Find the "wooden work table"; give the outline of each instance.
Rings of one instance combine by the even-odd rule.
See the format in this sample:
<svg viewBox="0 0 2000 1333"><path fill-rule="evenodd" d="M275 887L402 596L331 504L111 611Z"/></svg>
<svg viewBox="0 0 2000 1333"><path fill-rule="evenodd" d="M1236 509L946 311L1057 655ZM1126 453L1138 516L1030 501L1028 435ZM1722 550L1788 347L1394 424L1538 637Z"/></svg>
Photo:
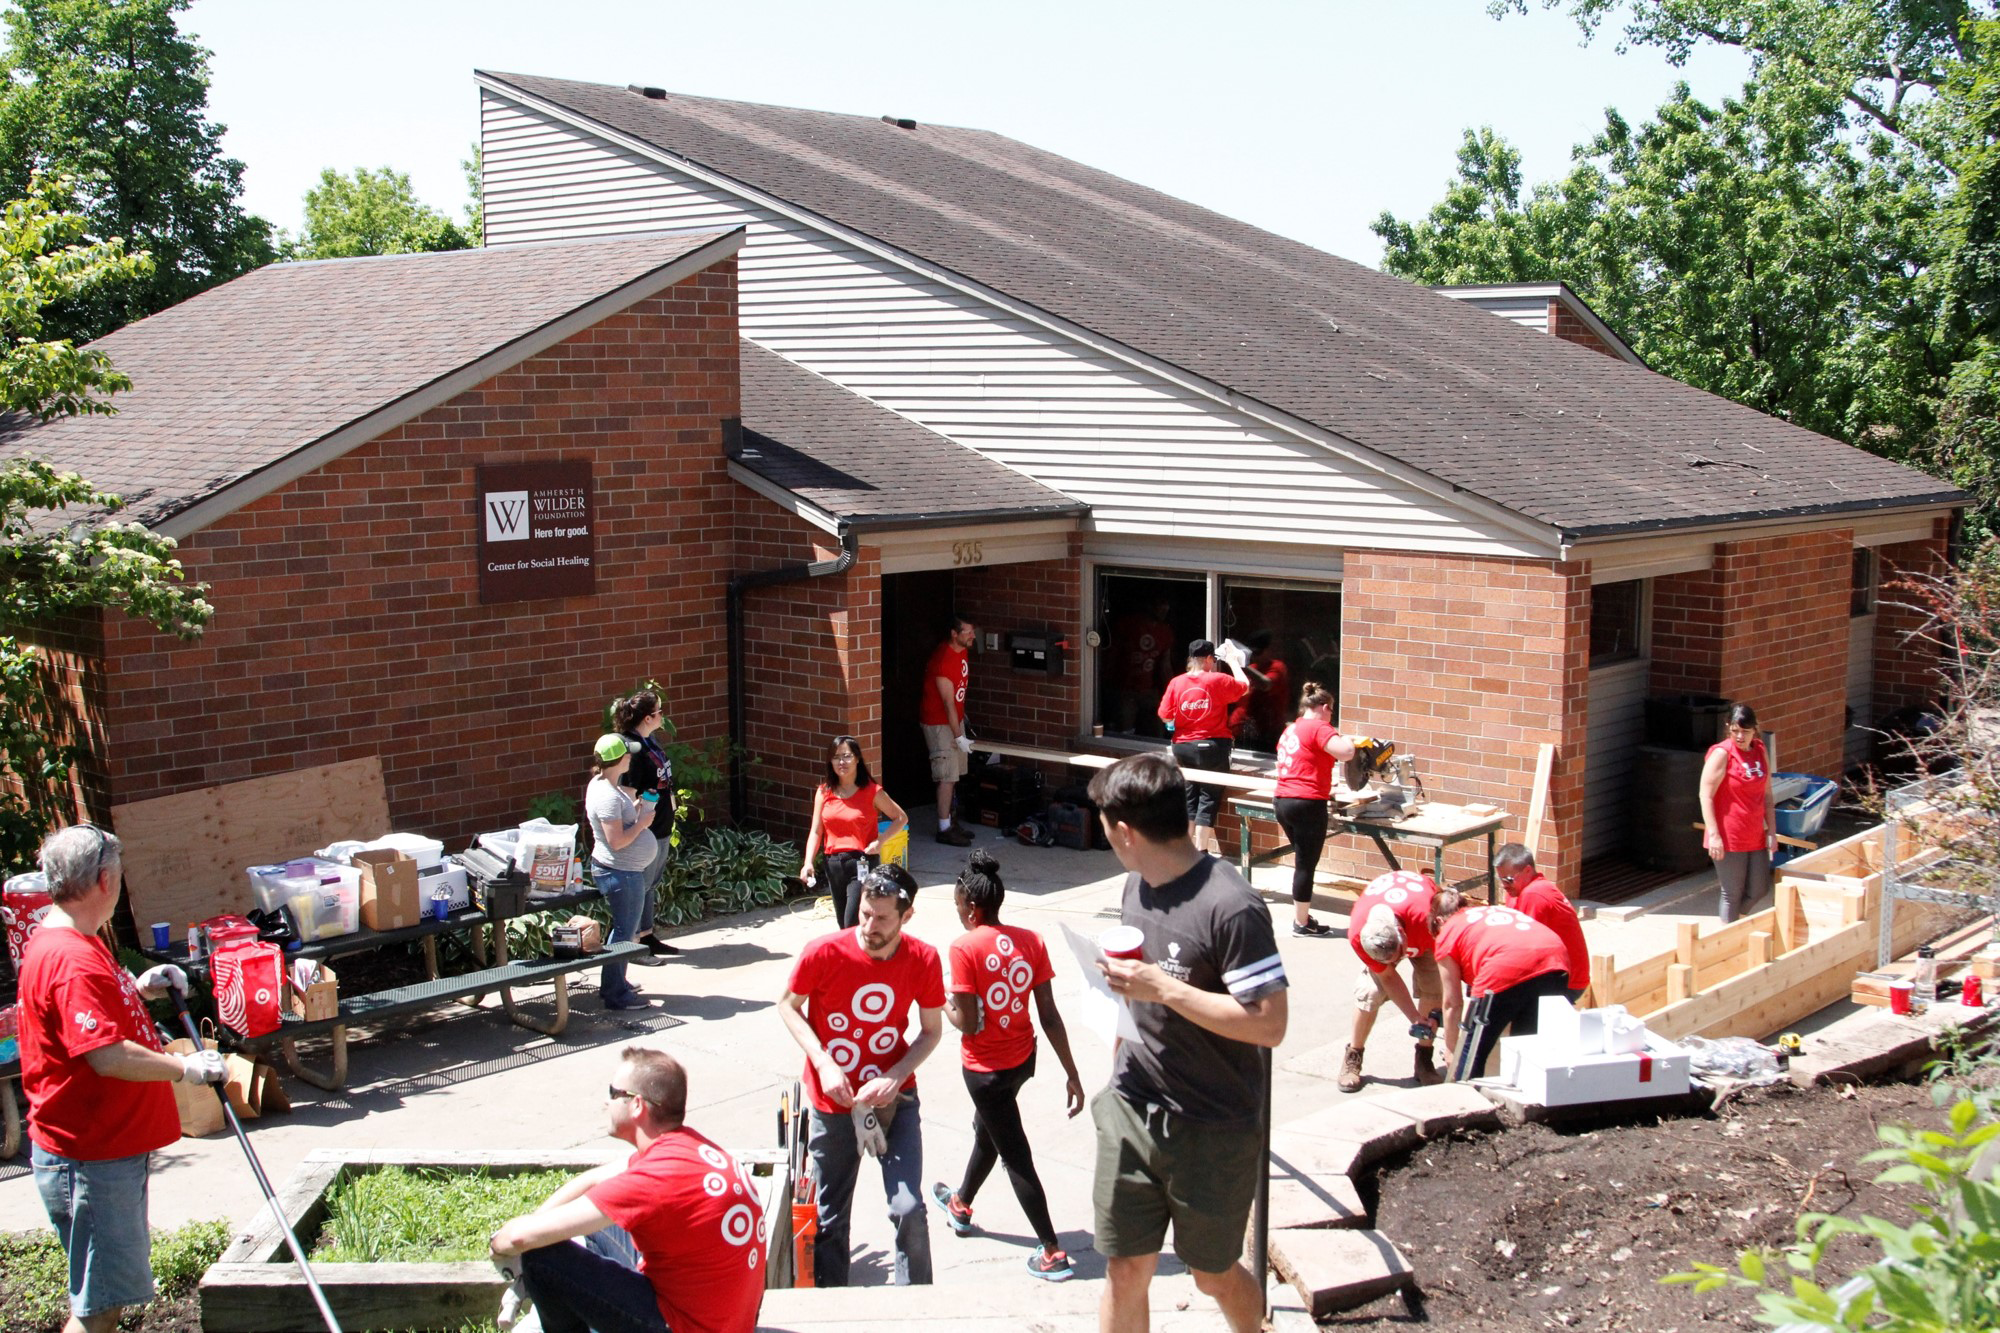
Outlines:
<svg viewBox="0 0 2000 1333"><path fill-rule="evenodd" d="M1403 868L1390 844L1429 850L1433 877L1442 885L1445 849L1453 844L1485 838L1487 869L1485 877L1489 902L1494 894L1493 864L1499 831L1507 820L1506 810L1478 814L1459 804L1427 800L1409 815L1395 820L1365 819L1345 813L1356 797L1336 781L1330 807L1329 834L1363 836L1374 842L1390 870ZM1239 816L1239 865L1246 877L1254 864L1276 858L1291 849L1287 843L1257 858L1251 854L1251 822L1261 820L1274 821L1275 779L1267 775L1184 768L1190 781L1232 789L1229 805ZM1101 770L1119 761L1122 755L1064 751L1023 745L977 741L976 750L1037 762Z"/></svg>

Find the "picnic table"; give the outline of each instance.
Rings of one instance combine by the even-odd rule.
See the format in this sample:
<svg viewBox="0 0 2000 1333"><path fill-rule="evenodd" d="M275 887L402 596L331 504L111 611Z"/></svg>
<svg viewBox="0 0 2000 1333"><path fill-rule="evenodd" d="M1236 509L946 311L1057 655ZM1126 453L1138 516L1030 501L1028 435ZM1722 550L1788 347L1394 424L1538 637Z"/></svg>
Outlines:
<svg viewBox="0 0 2000 1333"><path fill-rule="evenodd" d="M374 992L340 996L334 1017L308 1020L287 1009L276 1030L250 1038L223 1027L227 1044L252 1054L277 1046L290 1074L330 1092L343 1089L348 1073L347 1027L353 1023L382 1020L457 1000L475 1008L485 995L498 992L509 1021L551 1037L564 1031L569 1015L567 977L571 973L638 956L644 946L626 941L576 958L509 960L503 912L470 906L452 911L444 921L428 918L410 927L381 931L364 927L351 933L304 943L285 951L287 962L298 957L324 960L398 944L417 943L423 947L426 980ZM439 934L470 931L473 956L486 966L463 975L444 977L438 975L436 941ZM520 1009L513 995L514 987L542 983L553 984L554 1015L543 1019ZM331 1064L325 1073L305 1065L298 1055L297 1042L324 1033L332 1036ZM527 900L521 914L561 909L600 896L594 888ZM167 949L142 948L147 957L203 971L203 962L190 963L184 941L175 941ZM490 958L486 935L491 930Z"/></svg>

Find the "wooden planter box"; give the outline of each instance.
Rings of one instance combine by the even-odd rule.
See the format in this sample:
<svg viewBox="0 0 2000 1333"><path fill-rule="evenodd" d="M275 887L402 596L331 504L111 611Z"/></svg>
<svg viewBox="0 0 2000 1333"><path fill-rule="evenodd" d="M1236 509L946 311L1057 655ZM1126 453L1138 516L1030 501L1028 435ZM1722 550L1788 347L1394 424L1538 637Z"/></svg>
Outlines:
<svg viewBox="0 0 2000 1333"><path fill-rule="evenodd" d="M367 1330L457 1330L465 1321L494 1319L506 1284L490 1262L485 1260L436 1263L314 1263L313 1272L345 1333ZM204 1276L199 1287L203 1328L210 1333L311 1333L324 1327L280 1227L265 1206ZM391 1166L486 1171L497 1175L557 1169L586 1170L622 1156L622 1149L593 1150L323 1150L308 1157L278 1191L280 1203L302 1245L311 1248L325 1221L327 1192L342 1176ZM782 1148L736 1153L765 1184L763 1203L767 1234L775 1217L782 1237L788 1228L791 1184Z"/></svg>

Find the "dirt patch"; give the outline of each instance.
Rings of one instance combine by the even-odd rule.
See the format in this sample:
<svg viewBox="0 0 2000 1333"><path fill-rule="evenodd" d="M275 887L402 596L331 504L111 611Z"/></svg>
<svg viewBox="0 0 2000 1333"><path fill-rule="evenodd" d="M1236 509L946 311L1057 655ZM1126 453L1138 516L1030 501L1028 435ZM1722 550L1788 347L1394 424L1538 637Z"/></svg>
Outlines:
<svg viewBox="0 0 2000 1333"><path fill-rule="evenodd" d="M1728 1264L1744 1246L1788 1244L1801 1210L1908 1220L1914 1188L1873 1184L1880 1167L1858 1163L1879 1145L1875 1130L1882 1123L1943 1124L1926 1088L1905 1085L1803 1090L1782 1086L1748 1090L1704 1117L1636 1121L1565 1130L1534 1126L1435 1141L1384 1167L1375 1180L1377 1225L1409 1256L1423 1290L1423 1326L1441 1330L1541 1329L1626 1330L1673 1333L1698 1327L1757 1329L1754 1302L1727 1292L1701 1296L1657 1281L1698 1261ZM1396 1298L1325 1321L1329 1328L1390 1328L1418 1322ZM1827 1272L1846 1272L1872 1256L1861 1241L1843 1237L1830 1250Z"/></svg>

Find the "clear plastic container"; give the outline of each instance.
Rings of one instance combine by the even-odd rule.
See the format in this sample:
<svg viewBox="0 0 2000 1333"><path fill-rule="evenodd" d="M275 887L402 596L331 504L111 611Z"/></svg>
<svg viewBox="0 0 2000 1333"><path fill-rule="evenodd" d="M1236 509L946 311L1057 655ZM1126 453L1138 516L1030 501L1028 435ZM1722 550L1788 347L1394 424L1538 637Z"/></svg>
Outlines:
<svg viewBox="0 0 2000 1333"><path fill-rule="evenodd" d="M342 879L326 883L312 882L293 895L286 904L300 940L308 943L352 933L359 929L359 877L351 882Z"/></svg>
<svg viewBox="0 0 2000 1333"><path fill-rule="evenodd" d="M1917 1011L1924 1011L1935 1004L1937 995L1938 967L1934 949L1927 945L1918 949L1913 979L1912 1006Z"/></svg>

